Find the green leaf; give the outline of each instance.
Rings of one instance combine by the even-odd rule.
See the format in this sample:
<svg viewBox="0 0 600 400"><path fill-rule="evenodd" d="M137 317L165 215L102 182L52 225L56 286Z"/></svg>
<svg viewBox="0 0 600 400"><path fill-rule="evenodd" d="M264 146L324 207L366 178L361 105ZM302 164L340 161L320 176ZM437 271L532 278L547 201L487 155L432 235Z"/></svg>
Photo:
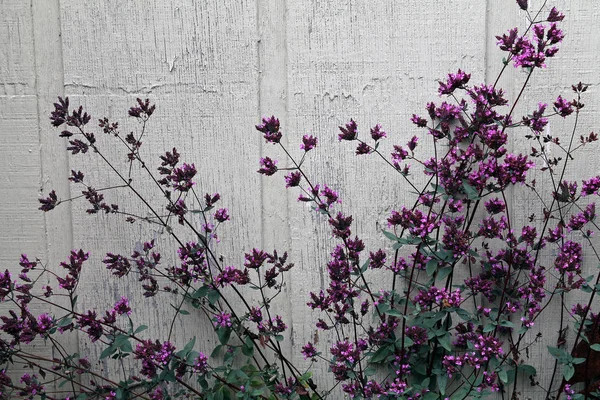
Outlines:
<svg viewBox="0 0 600 400"><path fill-rule="evenodd" d="M525 374L530 375L536 375L537 373L536 368L530 365L524 364L522 364L518 366L518 369L524 372Z"/></svg>
<svg viewBox="0 0 600 400"><path fill-rule="evenodd" d="M251 338L249 337L247 337L245 341L245 343L242 347L242 352L245 356L250 357L252 357L254 353L254 344Z"/></svg>
<svg viewBox="0 0 600 400"><path fill-rule="evenodd" d="M195 299L206 297L207 293L208 294L210 287L205 285L196 290L191 296L194 300Z"/></svg>
<svg viewBox="0 0 600 400"><path fill-rule="evenodd" d="M145 325L142 325L138 327L134 332L134 334L137 334L149 328Z"/></svg>
<svg viewBox="0 0 600 400"><path fill-rule="evenodd" d="M217 358L219 355L220 351L223 347L223 345L217 345L213 351L212 352L210 356L210 358Z"/></svg>
<svg viewBox="0 0 600 400"><path fill-rule="evenodd" d="M514 328L514 323L510 321L506 320L502 320L499 325L503 327Z"/></svg>
<svg viewBox="0 0 600 400"><path fill-rule="evenodd" d="M424 395L422 397L423 400L435 400L439 399L439 395L437 393L433 392L429 391L431 392L428 392Z"/></svg>
<svg viewBox="0 0 600 400"><path fill-rule="evenodd" d="M469 392L469 388L465 387L463 387L457 391L452 395L451 400L462 400L466 399Z"/></svg>
<svg viewBox="0 0 600 400"><path fill-rule="evenodd" d="M276 341L280 342L284 340L284 336L282 335L275 335L275 337L274 337Z"/></svg>
<svg viewBox="0 0 600 400"><path fill-rule="evenodd" d="M459 308L455 311L458 316L465 321L470 321L471 319L469 312L461 308Z"/></svg>
<svg viewBox="0 0 600 400"><path fill-rule="evenodd" d="M371 363L380 363L385 361L392 353L393 347L387 346L383 346L385 347L380 347L373 355L370 360Z"/></svg>
<svg viewBox="0 0 600 400"><path fill-rule="evenodd" d="M188 315L190 314L189 311L182 309L181 310L180 308L179 313L183 315Z"/></svg>
<svg viewBox="0 0 600 400"><path fill-rule="evenodd" d="M452 271L453 270L452 267L448 266L449 267L445 267L438 269L437 280L444 280Z"/></svg>
<svg viewBox="0 0 600 400"><path fill-rule="evenodd" d="M498 371L498 376L501 381L505 384L508 383L508 377L507 372L503 369L502 369Z"/></svg>
<svg viewBox="0 0 600 400"><path fill-rule="evenodd" d="M186 357L189 352L193 349L196 341L196 337L194 336L184 347L181 351L176 354L181 358L182 358Z"/></svg>
<svg viewBox="0 0 600 400"><path fill-rule="evenodd" d="M479 199L479 194L477 190L466 181L468 180L463 180L463 188L465 192L465 193L469 199L474 201Z"/></svg>
<svg viewBox="0 0 600 400"><path fill-rule="evenodd" d="M439 388L441 396L445 396L446 392L446 388L448 379L448 377L445 371L441 371L443 372L437 375L437 384Z"/></svg>
<svg viewBox="0 0 600 400"><path fill-rule="evenodd" d="M448 351L451 351L450 336L447 332L445 335L437 338L438 342L442 347Z"/></svg>
<svg viewBox="0 0 600 400"><path fill-rule="evenodd" d="M575 369L573 365L571 364L566 364L563 370L563 375L566 381L570 380L573 376L575 372Z"/></svg>
<svg viewBox="0 0 600 400"><path fill-rule="evenodd" d="M393 241L398 241L399 238L393 233L385 230L382 231L384 235L385 236L389 239Z"/></svg>
<svg viewBox="0 0 600 400"><path fill-rule="evenodd" d="M401 317L400 318L404 315L399 310L395 309L394 309L390 309L386 311L386 315L387 314L391 316Z"/></svg>
<svg viewBox="0 0 600 400"><path fill-rule="evenodd" d="M428 261L426 265L426 271L428 276L433 276L433 275L437 270L438 266L438 262L436 259L432 259Z"/></svg>
<svg viewBox="0 0 600 400"><path fill-rule="evenodd" d="M566 355L565 351L556 347L548 346L548 350L553 357L557 359L558 359L565 356Z"/></svg>
<svg viewBox="0 0 600 400"><path fill-rule="evenodd" d="M367 377L372 376L376 374L376 369L373 367L371 366L367 368L363 371L363 374Z"/></svg>
<svg viewBox="0 0 600 400"><path fill-rule="evenodd" d="M214 290L210 290L208 293L208 299L210 304L213 305L220 299L220 294L218 291Z"/></svg>
<svg viewBox="0 0 600 400"><path fill-rule="evenodd" d="M115 352L117 348L112 345L103 350L100 356L100 359L102 359L106 358L111 355Z"/></svg>
<svg viewBox="0 0 600 400"><path fill-rule="evenodd" d="M120 345L119 350L125 353L129 353L133 352L133 349L131 344L129 340L127 340Z"/></svg>
<svg viewBox="0 0 600 400"><path fill-rule="evenodd" d="M590 347L593 351L600 352L600 344L596 343L598 344L592 344Z"/></svg>
<svg viewBox="0 0 600 400"><path fill-rule="evenodd" d="M222 345L226 345L228 342L232 331L230 328L222 327L217 329L217 335L219 340Z"/></svg>

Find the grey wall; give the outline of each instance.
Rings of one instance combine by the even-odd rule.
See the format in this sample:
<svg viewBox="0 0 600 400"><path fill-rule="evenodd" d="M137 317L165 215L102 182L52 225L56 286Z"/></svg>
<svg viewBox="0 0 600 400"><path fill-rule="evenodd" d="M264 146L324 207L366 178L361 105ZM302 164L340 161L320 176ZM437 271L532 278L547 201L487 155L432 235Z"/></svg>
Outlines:
<svg viewBox="0 0 600 400"><path fill-rule="evenodd" d="M95 118L106 116L122 122L123 130L140 128L126 116L136 97L148 97L158 105L144 140L143 153L149 161L176 145L185 160L198 166L201 192L220 192L233 221L223 227L218 251L229 265L242 265L244 251L253 248L288 250L296 266L277 304L291 329L287 352L314 338L316 317L306 307L308 292L324 285L324 268L333 243L326 221L295 201L299 193L283 189L283 173L264 179L256 173L260 156L270 155L286 165L281 153L263 142L254 127L262 115L276 114L282 122L286 145L298 152L302 134L318 135L320 147L307 159L307 169L317 183L326 183L341 192L343 210L354 215L356 231L372 250L386 243L380 231L390 210L414 200L404 183L375 157L355 158L353 148L337 142L337 127L354 117L362 131L380 122L391 138L381 146L386 153L416 133L409 119L413 113L424 113L425 102L437 99L437 80L460 68L472 74L472 82L492 82L501 67L502 53L495 47L495 36L514 26L525 27L525 16L512 1L283 0L157 1L0 0L0 267L17 272L20 253L34 254L55 267L74 248L81 247L92 253L81 283L80 307L108 308L123 294L128 294L138 306L134 320L157 326L156 335L164 335L172 313L168 297L143 299L135 281L114 281L100 262L107 251L128 253L136 243L156 237L165 253L170 242L146 224L127 225L120 217L85 215L83 204L66 204L46 215L37 210L37 198L55 188L63 200L80 192L65 182L70 169L83 169L98 188L117 183L94 154L70 157L47 120L55 97L69 96L73 104L82 103ZM535 72L531 90L524 94L522 112L534 109L539 101L550 102L579 80L591 85L583 114L582 134L598 128L600 99L597 90L600 74L600 11L594 0L574 1L549 1L567 15L563 26L567 36L557 57L548 61L549 69ZM206 349L215 341L205 320L190 317L175 327L176 342L185 343L195 335ZM577 160L574 177L584 178L598 173L597 157L592 149ZM526 195L514 193L515 220L522 221L537 208ZM500 83L512 100L525 76L511 67ZM107 194L107 199L126 209L144 212L141 204L122 193ZM124 154L105 136L99 140L115 163L126 170ZM555 340L556 322L550 317L537 324L548 344ZM95 353L83 337L67 343L84 354ZM537 355L542 374L552 366L542 344ZM157 201L139 170L133 172L144 193ZM522 137L511 138L514 149L528 151ZM552 133L566 132L570 125L551 124ZM324 350L328 338L322 334L321 345ZM531 1L534 10L542 1ZM323 362L316 370L327 371Z"/></svg>

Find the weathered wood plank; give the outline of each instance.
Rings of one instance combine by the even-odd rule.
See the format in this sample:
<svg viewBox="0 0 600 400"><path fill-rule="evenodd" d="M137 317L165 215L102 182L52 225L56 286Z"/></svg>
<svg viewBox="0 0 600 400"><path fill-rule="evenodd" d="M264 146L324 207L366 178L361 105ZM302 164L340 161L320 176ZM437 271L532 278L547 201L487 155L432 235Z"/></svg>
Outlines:
<svg viewBox="0 0 600 400"><path fill-rule="evenodd" d="M122 123L124 133L133 130L139 133L140 125L125 116L137 97L148 97L157 104L157 111L150 121L143 142L142 153L153 172L159 164L158 156L176 146L182 156L182 161L196 164L199 194L219 192L223 198L217 206L230 208L232 222L222 225L219 234L221 241L217 247L218 254L224 254L224 265L242 265L244 251L261 245L261 226L260 179L256 173L261 143L252 126L257 122L257 101L256 4L251 1L214 3L202 2L146 2L142 8L137 2L104 2L91 5L73 1L62 1L61 5L66 93L76 105L79 101L97 117L107 116ZM139 283L134 279L115 281L99 262L107 251L130 254L136 243L156 238L158 251L163 252L163 267L176 264L175 244L163 238L154 227L139 223L129 226L122 217L88 216L75 205L73 235L75 244L92 252L93 257L82 283L81 308L95 307L101 310L111 306L123 294L130 296L136 311L132 317L137 323L147 323L152 329L145 335L167 340L175 298L165 293L150 299L142 297ZM172 339L179 346L196 336L201 351L213 350L215 338L209 320L189 317L182 323L176 323ZM89 178L97 188L120 183L113 173L111 177L99 157L71 157L72 167L90 171ZM135 167L132 175L135 187L155 205L164 210L163 202L139 168ZM122 210L148 215L140 201L127 193L106 193L107 201L118 203ZM99 146L118 168L127 174L128 164L124 153L106 137L99 137ZM183 241L194 240L189 232ZM193 217L199 228L202 223Z"/></svg>
<svg viewBox="0 0 600 400"><path fill-rule="evenodd" d="M427 101L436 100L437 80L460 68L472 73L475 81L483 79L485 69L484 59L480 55L485 53L485 4L469 2L417 2L403 3L383 1L321 1L317 2L291 2L288 6L288 130L296 147L303 133L319 135L320 147L308 156L307 170L315 183L328 185L340 193L343 205L335 207L354 217L353 232L363 239L369 252L389 245L381 233L390 210L414 202L415 198L402 178L374 156L355 157L354 146L337 140L338 127L353 118L358 124L360 137L370 142L369 129L379 122L390 137L379 148L387 158L394 144L403 144L416 134L421 135L410 121L411 113L424 114ZM293 282L303 282L293 286L294 333L297 347L314 338L317 313L307 312L308 292L323 288L328 279L326 266L328 255L334 245L326 218L317 215L299 204L291 204L290 215L293 255L298 267L294 272ZM316 364L315 376L320 386L332 386L332 378L325 363ZM375 293L384 288L389 290L389 276L371 274ZM334 338L331 334L319 332L321 351L327 352ZM422 137L420 154L432 152L431 142ZM416 182L421 186L420 167L413 165ZM296 353L296 361L301 362L302 356Z"/></svg>

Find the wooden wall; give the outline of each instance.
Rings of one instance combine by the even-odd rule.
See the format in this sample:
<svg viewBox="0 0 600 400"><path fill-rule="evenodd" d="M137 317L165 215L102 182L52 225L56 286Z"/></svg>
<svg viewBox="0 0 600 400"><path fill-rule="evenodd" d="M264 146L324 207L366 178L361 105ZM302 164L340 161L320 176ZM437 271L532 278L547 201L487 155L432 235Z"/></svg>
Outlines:
<svg viewBox="0 0 600 400"><path fill-rule="evenodd" d="M46 215L37 210L39 196L55 188L61 199L80 194L77 188L66 183L70 169L81 169L98 188L117 183L95 155L70 156L47 119L56 96L69 96L73 105L81 103L96 118L105 116L122 122L123 131L140 129L126 114L136 97L150 98L158 107L149 124L142 151L147 160L158 161L157 156L176 146L185 161L196 163L201 192L221 192L221 206L228 207L233 220L222 228L218 250L228 265L242 265L244 252L254 247L288 251L296 266L277 305L290 328L285 350L290 353L314 337L316 316L305 307L309 292L325 285L327 258L334 244L326 220L296 201L298 192L284 189L283 173L265 179L256 173L259 157L269 155L287 164L275 147L265 144L254 127L263 115L278 115L285 134L284 143L298 155L301 136L310 133L319 137L319 147L307 157L306 167L315 182L331 186L341 193L343 211L354 215L355 230L372 250L387 244L381 232L389 211L414 200L406 184L374 157L355 157L354 148L337 141L337 127L354 117L362 132L380 122L390 137L381 147L387 153L417 132L409 120L412 113L423 113L426 102L437 99L437 80L460 68L472 74L472 82L492 82L500 69L503 55L495 46L495 36L514 26L524 27L527 20L514 1L366 0L195 0L147 1L0 0L0 268L17 272L19 255L24 252L57 266L73 247L92 252L83 275L79 307L105 309L126 293L137 306L134 321L157 327L156 337L165 336L172 313L169 297L142 298L137 281L114 280L100 262L107 251L129 253L138 243L155 238L167 264L174 261L165 235L145 224L128 225L119 217L86 215L82 203L66 204ZM590 84L580 130L583 134L598 128L600 100L600 11L594 0L574 1L548 1L567 15L563 26L567 36L557 57L548 61L549 69L535 72L531 90L524 94L521 111L533 110L539 101L550 102L579 81ZM196 336L204 349L215 343L211 328L203 318L188 317L175 327L175 339L179 345ZM597 151L591 150L577 160L571 179L598 175ZM535 210L530 197L514 193L515 220L522 221ZM525 75L511 68L500 83L512 100ZM100 145L117 165L127 170L125 156L108 137L100 137ZM143 212L142 204L121 192L106 196L126 209ZM553 343L556 333L551 313L535 329L544 332L544 343ZM74 338L67 344L85 354L98 352L83 338ZM552 362L542 350L537 354L542 376L550 370ZM570 123L549 125L553 134L567 134ZM327 366L320 362L316 380L325 384ZM511 142L516 151L528 144L516 135ZM155 195L147 184L140 190L151 199ZM142 173L134 170L134 177L142 186ZM322 334L320 345L325 349L328 338ZM532 10L543 2L531 0ZM385 276L373 278L384 284Z"/></svg>

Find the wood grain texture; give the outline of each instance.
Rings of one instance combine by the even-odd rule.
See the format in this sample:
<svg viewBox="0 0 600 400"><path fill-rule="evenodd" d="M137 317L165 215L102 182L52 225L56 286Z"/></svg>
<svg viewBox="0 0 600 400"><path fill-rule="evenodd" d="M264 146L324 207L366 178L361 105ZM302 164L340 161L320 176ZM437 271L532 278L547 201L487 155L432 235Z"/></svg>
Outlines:
<svg viewBox="0 0 600 400"><path fill-rule="evenodd" d="M136 97L149 98L158 105L143 140L142 155L155 174L160 161L158 157L176 146L182 156L182 161L195 164L198 171L198 194L220 192L222 199L217 206L230 208L232 222L222 226L217 253L223 255L225 265L242 265L244 251L261 246L261 197L259 176L255 173L260 155L260 141L253 128L257 120L257 85L256 4L250 1L222 2L147 2L141 9L138 2L104 2L93 5L64 0L61 4L65 74L65 91L75 105L80 102L97 118L105 115L122 123L124 132L141 130L140 125L126 114ZM175 243L148 224L137 223L128 227L123 217L88 216L78 206L73 211L75 247L81 246L93 254L82 283L85 296L80 299L81 308L107 309L122 295L128 295L138 313L132 317L137 325L143 323L153 328L144 335L162 341L167 340L176 297L165 294L147 299L141 295L140 284L134 279L119 281L112 279L100 262L108 250L129 255L138 243L156 239L158 251L163 254L163 268L176 264ZM183 345L195 336L200 350L209 351L214 347L215 339L210 320L190 317L176 323L172 339L176 345ZM88 176L97 188L123 183L113 174L107 174L102 160L97 157L75 157L71 161L74 168L91 171ZM164 210L164 201L139 167L135 167L132 176L134 186L159 210ZM108 137L99 137L99 148L126 176L128 170L127 153ZM140 200L123 192L107 193L107 201L118 203L123 211L149 215ZM87 354L98 354L99 348L82 350ZM194 240L188 232L182 241ZM201 221L194 217L196 226L200 229Z"/></svg>
<svg viewBox="0 0 600 400"><path fill-rule="evenodd" d="M484 24L478 23L485 14L484 3L416 2L407 4L385 1L315 1L290 3L288 21L288 131L296 149L303 134L316 134L319 138L319 146L309 157L307 169L314 184L326 184L339 192L343 203L335 209L354 216L353 232L365 242L366 251L375 251L381 247L389 251L389 242L381 233L391 210L413 203L415 198L405 181L375 156L355 156L355 146L346 142L338 142L338 127L353 118L359 126L359 137L370 143L369 129L379 122L390 137L381 144L381 151L388 158L394 144L404 145L412 136L421 134L410 121L412 113L425 114L425 103L436 99L437 81L458 68L472 72L474 79L482 79L485 71L484 59L477 56L485 51ZM293 199L290 216L293 255L298 266L293 272L293 282L304 282L294 286L294 330L296 346L312 340L316 331L315 320L322 315L305 311L309 292L325 289L328 281L326 264L336 242L332 237L326 218L311 211ZM333 382L326 363L318 362L314 374L320 386L332 386ZM389 278L383 272L370 275L373 290L390 289ZM332 346L333 333L319 332L319 347L325 352ZM433 153L432 145L424 138L420 145L421 154ZM423 185L418 166L414 164L416 186ZM459 27L455 22L458 18L467 19ZM296 353L296 362L302 362L302 356Z"/></svg>
<svg viewBox="0 0 600 400"><path fill-rule="evenodd" d="M96 308L100 313L126 294L138 311L133 321L155 327L145 336L166 341L173 312L169 295L145 299L136 280L114 280L101 262L107 251L129 253L141 242L156 238L165 267L176 262L173 242L153 226L139 222L129 226L121 216L87 215L82 202L45 215L36 211L38 195L55 188L63 200L81 192L81 187L64 184L70 169L88 171L86 178L97 188L121 183L94 153L69 157L46 120L55 96L66 94L74 104L83 104L95 118L106 116L122 123L123 132L142 128L126 114L136 97L149 98L158 105L145 137L141 152L153 170L158 164L158 156L176 146L185 162L196 163L199 194L221 192L221 207L228 207L233 220L220 228L218 250L226 265L242 265L244 252L257 248L290 252L290 261L296 264L276 305L290 329L283 349L302 365L300 346L315 339L315 320L320 316L307 310L308 293L326 287L328 257L335 244L326 219L296 201L299 192L284 189L283 171L265 179L256 173L260 157L271 156L287 167L282 151L264 142L254 128L262 116L278 116L285 136L282 143L299 159L302 134L318 135L319 147L309 154L305 167L314 183L326 184L339 192L343 203L336 208L354 216L353 232L363 239L369 252L388 245L381 232L389 212L415 200L405 181L374 156L355 157L353 147L337 140L338 127L353 118L358 123L361 137L367 139L369 129L379 122L390 137L379 148L388 157L394 143L402 145L418 132L410 122L411 114L424 114L427 101L437 101L437 80L460 68L472 74L471 81L493 83L504 55L496 47L496 36L514 26L525 27L525 14L511 1L440 1L340 0L124 1L84 2L72 0L0 1L0 164L5 172L0 179L0 267L14 269L20 252L44 256L53 266L67 257L69 249L81 247L92 253L81 284L80 309ZM600 99L597 93L600 73L600 11L593 0L574 2L560 0L549 2L567 14L563 27L567 35L556 58L548 61L549 68L535 73L515 115L530 113L540 100L550 104L560 94L569 94L570 85L579 81L591 84L581 116L580 133L598 130ZM547 385L554 361L544 348L556 343L559 306L538 322L527 338L544 333L531 358L542 386ZM215 342L209 320L190 316L176 322L173 339L180 346L196 335L200 350L210 350ZM565 180L581 180L600 173L595 146L582 149ZM541 211L531 194L517 188L509 196L517 226ZM127 176L129 167L123 150L109 137L99 136L100 150ZM134 186L158 208L165 206L143 171L133 168ZM149 216L142 203L123 191L106 194L108 202L118 203L123 210ZM512 102L526 76L510 66L499 83ZM315 378L320 387L334 384L325 363L316 363ZM548 128L550 133L566 138L573 122L554 120ZM92 358L99 352L83 336L69 344ZM523 379L516 389L525 398L538 398L542 394ZM510 147L513 152L528 152L529 144L515 130ZM319 348L325 353L331 344L333 336L319 332ZM376 291L390 283L383 273L370 278ZM553 183L539 175L538 186L548 192ZM413 178L418 188L425 183L416 164ZM422 154L434 151L425 138L419 143ZM554 255L550 251L541 264L551 267ZM530 0L530 10L540 6L543 0ZM568 308L579 299L567 294ZM585 258L592 259L591 249L586 248ZM114 365L104 364L105 370L114 371Z"/></svg>
<svg viewBox="0 0 600 400"><path fill-rule="evenodd" d="M21 268L18 264L21 254L26 254L33 258L45 259L46 242L44 216L37 209L40 190L42 167L40 156L40 139L38 133L38 106L36 94L35 54L33 20L29 4L19 1L1 1L0 6L0 75L0 156L2 168L0 179L0 271L9 270L16 281ZM43 342L37 340L32 343L32 350L41 356L48 357L52 356L51 349L43 346ZM13 378L18 378L25 371L32 372L16 359L16 365L12 372ZM37 315L48 310L42 303L31 304L31 312ZM1 303L0 314L4 315L11 307L9 303Z"/></svg>

